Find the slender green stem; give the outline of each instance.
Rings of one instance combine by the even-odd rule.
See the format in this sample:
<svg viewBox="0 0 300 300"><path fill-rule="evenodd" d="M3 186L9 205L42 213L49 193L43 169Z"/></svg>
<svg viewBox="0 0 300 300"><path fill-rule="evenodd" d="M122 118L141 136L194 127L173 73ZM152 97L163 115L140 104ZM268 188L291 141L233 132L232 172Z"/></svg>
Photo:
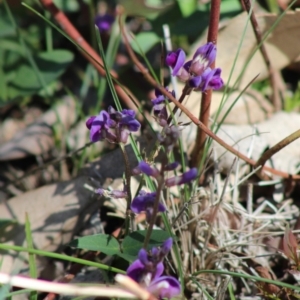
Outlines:
<svg viewBox="0 0 300 300"><path fill-rule="evenodd" d="M291 289L296 291L300 291L300 287L295 285L289 284L282 282L261 277L248 275L249 274L244 274L233 272L218 270L201 270L194 273L193 276L196 276L202 274L209 274L228 275L233 277L244 278L250 280L258 281L276 285L279 286Z"/></svg>
<svg viewBox="0 0 300 300"><path fill-rule="evenodd" d="M125 165L125 174L126 182L127 200L127 210L131 209L130 208L131 203L132 199L131 192L131 188L130 184L131 178L131 171L129 159L125 148L123 144L122 143L118 144L120 145L121 153L122 153Z"/></svg>
<svg viewBox="0 0 300 300"><path fill-rule="evenodd" d="M0 244L0 249L9 251L11 250L19 252L25 252L42 256L51 257L57 259L68 261L85 265L90 266L96 267L100 269L111 271L117 273L125 274L126 272L122 270L102 264L73 257L56 253L33 249L29 249L25 247L8 245L4 244Z"/></svg>

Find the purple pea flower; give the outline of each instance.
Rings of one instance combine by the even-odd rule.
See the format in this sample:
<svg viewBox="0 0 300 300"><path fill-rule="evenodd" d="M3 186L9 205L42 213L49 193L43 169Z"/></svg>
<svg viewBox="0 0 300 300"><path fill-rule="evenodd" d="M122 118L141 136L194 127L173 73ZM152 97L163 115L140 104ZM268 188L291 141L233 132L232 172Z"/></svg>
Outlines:
<svg viewBox="0 0 300 300"><path fill-rule="evenodd" d="M189 69L190 73L194 74L196 76L202 75L205 70L215 61L216 55L216 46L211 42L208 43L198 48L195 53Z"/></svg>
<svg viewBox="0 0 300 300"><path fill-rule="evenodd" d="M179 73L184 64L186 56L185 52L181 49L179 48L178 50L171 52L167 55L166 60L166 64L170 67L171 67L173 71L172 74L173 76L177 76Z"/></svg>
<svg viewBox="0 0 300 300"><path fill-rule="evenodd" d="M95 20L95 24L99 29L100 32L108 32L110 29L115 20L114 16L113 16L109 14L103 14L105 15L100 15L96 16Z"/></svg>
<svg viewBox="0 0 300 300"><path fill-rule="evenodd" d="M217 90L223 87L224 84L220 76L221 74L221 69L217 68L212 70L209 66L215 61L217 50L215 44L210 42L198 48L195 53L192 60L188 61L184 63L185 55L182 49L178 49L177 51L169 53L166 60L167 65L173 68L172 76L177 76L181 81L187 82L190 87L203 92L210 89Z"/></svg>
<svg viewBox="0 0 300 300"><path fill-rule="evenodd" d="M148 193L142 190L141 190L138 195L138 196L134 198L131 204L131 210L135 213L137 214L143 212L141 211L146 211L146 216L147 222L150 222L153 212L153 210L154 202L157 196L157 192ZM166 207L161 203L159 203L158 210L158 212L162 212L166 211Z"/></svg>
<svg viewBox="0 0 300 300"><path fill-rule="evenodd" d="M109 130L112 123L109 114L105 111L101 111L98 116L93 116L89 118L86 122L86 126L90 131L90 141L95 142L106 139L108 137L114 139L116 138Z"/></svg>
<svg viewBox="0 0 300 300"><path fill-rule="evenodd" d="M149 176L156 178L159 176L159 171L154 167L152 167L147 163L143 161L141 161L137 167L133 170L133 173L136 174L143 173Z"/></svg>
<svg viewBox="0 0 300 300"><path fill-rule="evenodd" d="M95 142L106 139L108 141L112 143L126 143L129 133L138 131L140 127L140 123L135 119L135 111L125 109L120 112L117 111L111 107L109 107L107 112L104 110L100 112L98 116L93 116L89 118L86 122L86 126L90 131L90 141Z"/></svg>
<svg viewBox="0 0 300 300"><path fill-rule="evenodd" d="M166 178L165 185L168 187L179 185L191 182L193 180L197 177L198 173L197 168L193 168L188 171L184 173L180 176L177 176L167 179Z"/></svg>
<svg viewBox="0 0 300 300"><path fill-rule="evenodd" d="M166 165L164 170L167 171L172 171L176 169L179 165L179 163L175 161L175 162L170 163L167 165Z"/></svg>
<svg viewBox="0 0 300 300"><path fill-rule="evenodd" d="M207 69L202 75L202 78L203 82L201 87L200 87L202 91L208 90L209 89L218 90L222 88L224 84L223 81L220 76L221 74L221 69L219 68L212 69L208 68Z"/></svg>
<svg viewBox="0 0 300 300"><path fill-rule="evenodd" d="M128 109L124 109L120 112L115 110L111 105L108 109L108 113L109 113L111 119L115 122L118 129L119 136L120 142L125 143L127 142L127 139L130 132L134 132L138 131L141 125L140 124L135 118L135 112L132 110Z"/></svg>
<svg viewBox="0 0 300 300"><path fill-rule="evenodd" d="M154 115L159 125L164 127L165 126L167 125L168 114L167 112L166 105L165 101L171 101L163 95L158 89L155 89L155 94L157 98L151 100L151 101L153 105L153 109ZM175 92L173 91L172 90L172 94L175 98ZM168 92L169 91L167 87L165 88Z"/></svg>
<svg viewBox="0 0 300 300"><path fill-rule="evenodd" d="M138 255L138 259L131 264L127 270L127 275L140 284L146 288L150 293L159 298L171 298L179 294L180 294L180 284L176 278L169 276L162 276L164 271L164 267L162 262L165 256L168 254L172 247L172 238L170 238L165 241L160 249L156 248L157 247L152 248L151 255L148 255L146 250L142 249L140 250Z"/></svg>

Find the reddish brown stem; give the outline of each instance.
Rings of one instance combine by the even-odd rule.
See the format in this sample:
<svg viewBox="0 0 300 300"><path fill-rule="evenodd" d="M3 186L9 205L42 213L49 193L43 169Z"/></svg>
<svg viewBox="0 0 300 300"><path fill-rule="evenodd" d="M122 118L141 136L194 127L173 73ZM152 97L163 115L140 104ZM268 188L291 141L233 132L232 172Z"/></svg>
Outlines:
<svg viewBox="0 0 300 300"><path fill-rule="evenodd" d="M81 51L82 55L96 68L100 75L105 76L106 73L103 67L103 61L95 50L90 46L73 25L62 11L58 9L52 0L40 0L41 4L48 10L59 25L68 36L85 51ZM137 107L140 107L139 101L130 93L128 89L124 89L124 88L115 83L114 86L116 91L118 95L126 105L131 109L137 111ZM110 73L113 78L118 78L117 73L112 70Z"/></svg>
<svg viewBox="0 0 300 300"><path fill-rule="evenodd" d="M242 1L242 5L247 12L249 15L250 13L250 19L253 29L257 42L258 45L260 45L260 48L259 48L268 70L270 82L272 88L273 94L271 98L275 109L275 111L280 111L282 107L278 88L276 85L276 81L275 72L270 60L265 46L262 39L262 33L261 31L254 12L253 9L251 12L251 4L250 0L240 0Z"/></svg>
<svg viewBox="0 0 300 300"><path fill-rule="evenodd" d="M212 42L215 44L217 43L217 39L219 23L220 11L221 0L211 0L211 8L209 26L208 33L207 42ZM206 133L198 127L196 140L194 148L192 154L192 158L191 163L193 167L198 167L202 156L204 151L204 147L206 139ZM202 123L207 127L209 122L212 92L213 91L209 90L202 94L200 113L199 118ZM210 67L215 69L215 62L213 62Z"/></svg>

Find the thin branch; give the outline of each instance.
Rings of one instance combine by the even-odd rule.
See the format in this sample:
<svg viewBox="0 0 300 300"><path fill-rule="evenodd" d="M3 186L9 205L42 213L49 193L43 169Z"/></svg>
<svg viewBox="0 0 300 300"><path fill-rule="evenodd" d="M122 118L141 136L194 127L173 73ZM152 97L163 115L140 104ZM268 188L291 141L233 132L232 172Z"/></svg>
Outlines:
<svg viewBox="0 0 300 300"><path fill-rule="evenodd" d="M265 152L263 154L258 160L256 163L255 167L264 166L264 165L266 162L268 160L275 154L288 145L300 137L300 130L298 130L296 131L285 138L269 149Z"/></svg>

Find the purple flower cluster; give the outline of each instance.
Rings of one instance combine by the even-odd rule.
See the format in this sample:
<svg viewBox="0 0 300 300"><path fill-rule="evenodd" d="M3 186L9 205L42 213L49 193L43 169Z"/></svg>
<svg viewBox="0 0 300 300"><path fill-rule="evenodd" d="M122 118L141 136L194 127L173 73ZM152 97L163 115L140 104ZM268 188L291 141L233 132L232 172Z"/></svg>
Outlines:
<svg viewBox="0 0 300 300"><path fill-rule="evenodd" d="M153 105L153 109L154 117L155 117L158 124L163 127L167 125L168 113L167 114L166 101L169 102L171 101L163 95L158 89L155 89L155 92L156 98L151 100ZM176 92L172 91L172 94L175 98L175 93ZM165 89L168 91L168 88Z"/></svg>
<svg viewBox="0 0 300 300"><path fill-rule="evenodd" d="M157 247L152 248L151 255L148 255L147 251L143 249L139 250L138 259L133 262L127 269L127 275L138 283L145 287L150 293L159 298L167 298L169 299L175 296L180 294L180 284L178 280L173 277L169 276L162 276L164 269L163 261L164 257L168 254L172 247L172 238L170 238L165 241L160 249L156 248Z"/></svg>
<svg viewBox="0 0 300 300"><path fill-rule="evenodd" d="M223 87L223 81L220 76L221 74L221 69L219 68L211 69L210 66L215 60L217 51L216 46L210 42L197 49L194 55L192 60L185 62L186 56L184 51L180 48L176 51L169 53L166 58L166 64L173 69L172 75L177 77L181 80L187 83L188 85L196 90L200 90L203 92L210 89L217 90Z"/></svg>
<svg viewBox="0 0 300 300"><path fill-rule="evenodd" d="M155 200L157 196L157 192L148 193L142 190L141 190L138 195L138 196L134 198L131 204L131 209L134 213L138 214L144 211L146 212L146 219L149 224L153 214L153 209ZM159 203L158 210L158 212L164 212L166 211L166 207L161 203Z"/></svg>
<svg viewBox="0 0 300 300"><path fill-rule="evenodd" d="M176 176L168 179L166 179L165 184L169 187L171 186L184 184L190 182L196 178L198 173L196 168L193 168L188 171L184 173L180 176ZM160 176L160 172L154 167L150 166L147 162L141 161L138 165L133 171L135 171L133 173L137 175L138 174L143 173L147 175L152 177L157 178ZM173 162L165 166L164 171L172 171L176 169L179 165L179 163L177 162Z"/></svg>
<svg viewBox="0 0 300 300"><path fill-rule="evenodd" d="M157 196L157 192L148 193L144 191L140 191L139 195L133 199L131 206L131 210L135 213L140 213L145 210L146 214L146 218L149 223L151 219L153 214L153 208L155 200ZM169 178L165 180L165 186L169 187L183 184L188 183L192 181L197 177L198 173L196 168L193 168L188 171L184 173L180 176L176 176ZM134 174L138 174L143 173L154 178L158 178L161 174L156 168L151 166L147 162L141 161L137 167L133 171ZM179 165L176 161L165 166L164 171L171 171L176 169ZM162 212L166 211L166 207L161 203L159 203L158 212Z"/></svg>
<svg viewBox="0 0 300 300"><path fill-rule="evenodd" d="M98 116L92 116L86 121L86 125L90 132L90 141L95 142L102 140L106 140L112 143L126 143L130 132L134 132L138 131L140 127L140 123L135 119L135 112L132 110L124 109L120 112L116 110L110 106L107 111L104 110L100 112Z"/></svg>

